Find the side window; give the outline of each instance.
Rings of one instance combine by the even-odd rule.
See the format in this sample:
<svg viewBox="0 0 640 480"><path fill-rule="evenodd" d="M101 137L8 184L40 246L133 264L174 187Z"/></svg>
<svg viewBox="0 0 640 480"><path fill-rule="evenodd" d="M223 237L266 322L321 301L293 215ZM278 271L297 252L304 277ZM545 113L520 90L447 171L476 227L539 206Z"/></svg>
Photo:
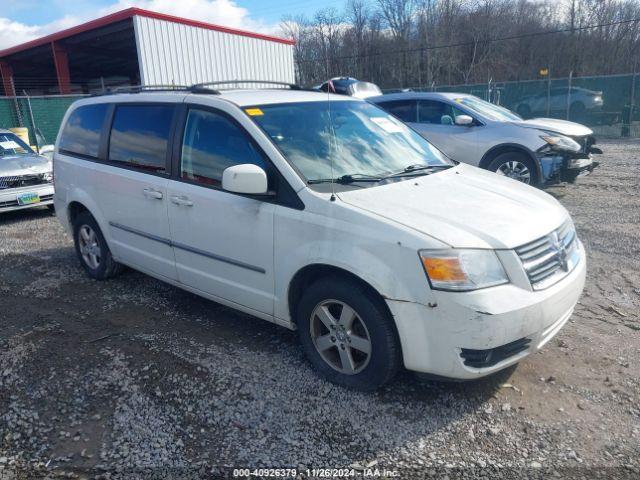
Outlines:
<svg viewBox="0 0 640 480"><path fill-rule="evenodd" d="M77 154L97 158L99 150L101 131L109 106L108 104L93 104L79 107L72 112L63 130L60 138L59 149L73 154Z"/></svg>
<svg viewBox="0 0 640 480"><path fill-rule="evenodd" d="M207 185L221 186L223 171L228 167L241 164L255 164L266 170L266 163L263 157L257 150L243 130L224 116L213 112L196 109L190 109L187 117L183 140L181 159L181 178Z"/></svg>
<svg viewBox="0 0 640 480"><path fill-rule="evenodd" d="M125 105L116 106L112 125L109 146L109 161L122 163L148 171L160 173L165 173L167 164L167 150L174 110L174 106L160 105Z"/></svg>
<svg viewBox="0 0 640 480"><path fill-rule="evenodd" d="M416 122L417 116L417 102L414 100L401 100L397 101L392 101L380 103L379 106L402 121L405 122Z"/></svg>
<svg viewBox="0 0 640 480"><path fill-rule="evenodd" d="M418 123L437 124L443 124L443 116L447 115L451 117L451 108L446 104L442 102L431 100L420 100L418 104ZM444 124L448 123L446 120Z"/></svg>

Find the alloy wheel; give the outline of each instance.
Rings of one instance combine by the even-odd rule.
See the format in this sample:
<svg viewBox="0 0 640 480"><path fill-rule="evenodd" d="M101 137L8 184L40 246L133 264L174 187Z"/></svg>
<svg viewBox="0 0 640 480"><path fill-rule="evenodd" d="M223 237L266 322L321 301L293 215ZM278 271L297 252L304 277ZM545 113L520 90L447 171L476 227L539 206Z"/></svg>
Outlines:
<svg viewBox="0 0 640 480"><path fill-rule="evenodd" d="M96 270L100 266L101 256L101 250L96 233L90 226L85 224L80 227L78 235L79 249L82 257L85 262L92 270Z"/></svg>
<svg viewBox="0 0 640 480"><path fill-rule="evenodd" d="M311 314L310 331L313 344L323 360L335 370L343 374L352 375L359 373L367 366L371 357L372 347L370 335L364 322L354 309L345 303L337 300L326 300L317 305Z"/></svg>
<svg viewBox="0 0 640 480"><path fill-rule="evenodd" d="M496 171L497 173L522 182L530 185L531 179L531 174L528 167L523 163L519 161L514 160L510 160L500 165Z"/></svg>

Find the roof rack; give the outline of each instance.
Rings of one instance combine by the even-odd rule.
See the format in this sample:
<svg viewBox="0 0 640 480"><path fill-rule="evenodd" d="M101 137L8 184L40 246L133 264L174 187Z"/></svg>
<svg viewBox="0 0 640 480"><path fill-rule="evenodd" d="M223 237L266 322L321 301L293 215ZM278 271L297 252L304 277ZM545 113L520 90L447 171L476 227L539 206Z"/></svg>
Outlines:
<svg viewBox="0 0 640 480"><path fill-rule="evenodd" d="M237 85L228 89L239 88L239 84L266 85L270 85L286 87L292 90L309 91L315 92L319 90L305 88L299 85L284 82L264 80L248 80L238 79L234 80L208 82L198 83L190 86L180 85L140 85L106 88L102 91L94 94L91 96L100 96L121 93L165 92L185 92L197 94L207 94L220 95L220 90L209 87L220 85Z"/></svg>
<svg viewBox="0 0 640 480"><path fill-rule="evenodd" d="M110 87L94 94L91 96L99 96L116 94L121 93L132 93L155 92L173 92L178 91L202 94L212 94L216 95L220 93L217 90L198 85L189 86L179 85L135 85L133 86L125 86L112 88Z"/></svg>
<svg viewBox="0 0 640 480"><path fill-rule="evenodd" d="M248 80L238 79L236 80L219 81L199 83L192 86L191 88L206 88L211 86L236 84L235 88L239 88L238 85L241 84L254 84L252 85L261 84L272 85L286 87L292 90L307 90L299 85L285 82L265 80Z"/></svg>

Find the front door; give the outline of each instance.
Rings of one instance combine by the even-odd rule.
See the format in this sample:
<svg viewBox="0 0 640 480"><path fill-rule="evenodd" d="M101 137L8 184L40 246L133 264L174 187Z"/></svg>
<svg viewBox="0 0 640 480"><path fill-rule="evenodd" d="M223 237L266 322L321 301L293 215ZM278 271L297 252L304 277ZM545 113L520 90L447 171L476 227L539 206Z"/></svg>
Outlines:
<svg viewBox="0 0 640 480"><path fill-rule="evenodd" d="M178 277L182 283L205 293L266 314L273 314L274 302L273 245L275 205L256 198L230 193L221 189L222 173L227 167L240 164L256 164L268 171L267 160L243 128L224 112L192 106L186 110L179 154L177 173L168 183L169 216Z"/></svg>
<svg viewBox="0 0 640 480"><path fill-rule="evenodd" d="M444 102L433 100L419 100L417 107L417 123L410 123L411 127L451 158L458 161L474 165L480 162L482 154L478 149L478 142L477 132L479 127L474 125L468 126L460 126L455 124L455 116L466 113Z"/></svg>

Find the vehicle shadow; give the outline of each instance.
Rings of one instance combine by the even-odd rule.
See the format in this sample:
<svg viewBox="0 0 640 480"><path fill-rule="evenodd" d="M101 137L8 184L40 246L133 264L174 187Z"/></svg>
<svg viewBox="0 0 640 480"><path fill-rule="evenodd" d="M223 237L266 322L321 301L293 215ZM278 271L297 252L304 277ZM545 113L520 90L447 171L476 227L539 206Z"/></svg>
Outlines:
<svg viewBox="0 0 640 480"><path fill-rule="evenodd" d="M55 214L46 206L41 207L35 207L27 209L11 211L2 213L0 211L0 226L5 225L9 225L26 221L39 219L40 218L45 218L53 216Z"/></svg>

